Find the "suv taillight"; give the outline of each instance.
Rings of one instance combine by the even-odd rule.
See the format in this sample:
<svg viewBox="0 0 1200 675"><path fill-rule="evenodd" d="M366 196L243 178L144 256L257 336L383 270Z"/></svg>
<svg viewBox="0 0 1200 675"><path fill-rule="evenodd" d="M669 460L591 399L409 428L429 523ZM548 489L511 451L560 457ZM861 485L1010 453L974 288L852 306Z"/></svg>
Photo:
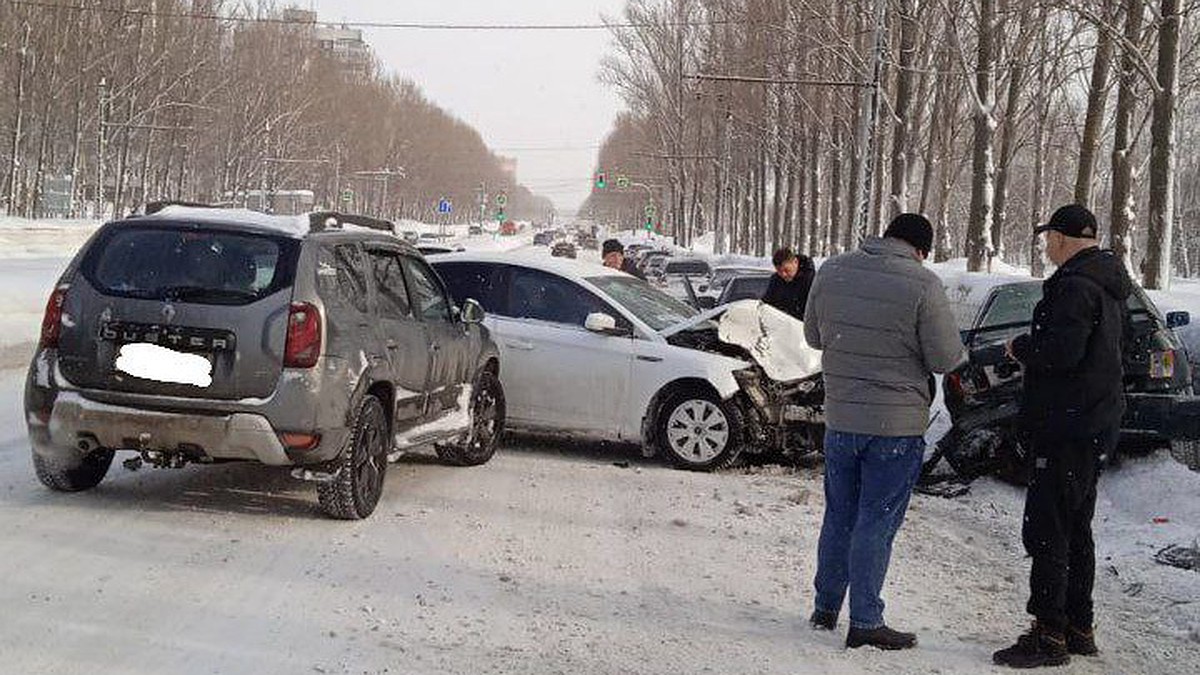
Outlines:
<svg viewBox="0 0 1200 675"><path fill-rule="evenodd" d="M60 286L54 290L48 300L44 313L39 344L39 348L44 349L49 348L53 349L58 347L61 330L63 307L68 286Z"/></svg>
<svg viewBox="0 0 1200 675"><path fill-rule="evenodd" d="M316 365L322 346L322 333L320 313L315 306L309 303L293 303L290 307L288 320L287 335L284 358L284 366L290 368L310 368Z"/></svg>
<svg viewBox="0 0 1200 675"><path fill-rule="evenodd" d="M1176 353L1172 350L1158 352L1152 352L1150 356L1150 372L1149 374L1151 379L1173 379L1176 359Z"/></svg>

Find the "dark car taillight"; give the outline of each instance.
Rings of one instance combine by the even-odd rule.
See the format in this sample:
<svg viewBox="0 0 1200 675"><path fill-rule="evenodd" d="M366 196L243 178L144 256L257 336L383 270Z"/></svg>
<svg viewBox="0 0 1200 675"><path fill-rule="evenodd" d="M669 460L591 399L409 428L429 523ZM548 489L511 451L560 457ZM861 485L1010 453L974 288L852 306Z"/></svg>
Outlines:
<svg viewBox="0 0 1200 675"><path fill-rule="evenodd" d="M1164 351L1154 352L1150 353L1149 375L1151 379L1173 379L1177 357L1175 350Z"/></svg>
<svg viewBox="0 0 1200 675"><path fill-rule="evenodd" d="M44 313L39 344L39 348L58 348L61 331L63 308L65 297L69 287L64 285L55 289L49 297Z"/></svg>
<svg viewBox="0 0 1200 675"><path fill-rule="evenodd" d="M293 303L290 307L287 328L287 337L284 358L284 367L293 368L311 368L315 366L321 351L322 341L321 316L316 307L309 303Z"/></svg>

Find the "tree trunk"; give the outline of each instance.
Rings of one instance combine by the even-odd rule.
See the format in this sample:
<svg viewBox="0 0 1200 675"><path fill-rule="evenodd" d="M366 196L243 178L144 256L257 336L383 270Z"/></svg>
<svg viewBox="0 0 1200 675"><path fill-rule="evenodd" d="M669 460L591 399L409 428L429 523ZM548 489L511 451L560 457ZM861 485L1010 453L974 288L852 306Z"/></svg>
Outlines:
<svg viewBox="0 0 1200 675"><path fill-rule="evenodd" d="M14 112L11 131L11 151L9 162L8 180L6 190L6 207L9 213L17 214L23 209L18 199L19 174L21 169L21 147L23 139L23 130L27 72L28 68L31 27L27 21L22 27L22 41L18 51L18 65L13 108Z"/></svg>
<svg viewBox="0 0 1200 675"><path fill-rule="evenodd" d="M1155 93L1151 137L1150 184L1147 253L1143 265L1144 284L1146 288L1165 290L1169 288L1172 273L1171 258L1173 247L1175 173L1175 120L1178 91L1178 69L1180 54L1180 22L1179 0L1161 0L1157 74L1158 89Z"/></svg>
<svg viewBox="0 0 1200 675"><path fill-rule="evenodd" d="M994 173L993 141L994 131L994 78L995 56L993 29L995 25L995 0L980 0L977 58L974 99L974 135L972 173L972 194L968 224L967 245L968 271L980 272L989 267L992 253L991 232L993 221Z"/></svg>
<svg viewBox="0 0 1200 675"><path fill-rule="evenodd" d="M821 162L822 158L820 143L821 137L819 128L814 122L808 140L808 176L809 186L807 192L808 208L808 222L800 224L804 231L811 233L806 248L802 245L802 249L811 255L827 255L827 239L823 233L821 186L822 180Z"/></svg>
<svg viewBox="0 0 1200 675"><path fill-rule="evenodd" d="M911 114L914 78L914 68L917 52L916 42L918 29L914 0L899 0L900 39L899 70L897 74L897 87L894 108L891 174L891 187L888 214L893 217L908 210L909 154L912 143L910 132L912 128Z"/></svg>
<svg viewBox="0 0 1200 675"><path fill-rule="evenodd" d="M1133 273L1132 255L1134 244L1135 201L1133 195L1133 161L1134 141L1132 132L1133 120L1138 102L1135 86L1138 78L1134 64L1135 55L1129 53L1129 49L1140 41L1144 11L1144 0L1124 0L1125 23L1124 28L1124 47L1121 58L1112 158L1111 230L1110 237L1112 249L1122 260L1129 271Z"/></svg>
<svg viewBox="0 0 1200 675"><path fill-rule="evenodd" d="M1087 107L1081 143L1074 193L1074 202L1086 206L1090 206L1097 153L1105 112L1108 93L1108 81L1112 63L1113 39L1111 31L1097 26L1097 41L1089 89ZM1101 17L1105 22L1114 23L1116 0L1102 0Z"/></svg>

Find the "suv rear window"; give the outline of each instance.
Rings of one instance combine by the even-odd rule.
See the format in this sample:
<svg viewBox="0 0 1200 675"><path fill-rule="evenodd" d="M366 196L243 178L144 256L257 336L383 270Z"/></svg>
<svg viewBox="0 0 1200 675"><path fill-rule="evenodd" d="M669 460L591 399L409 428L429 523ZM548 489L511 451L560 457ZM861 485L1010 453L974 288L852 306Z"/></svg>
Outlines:
<svg viewBox="0 0 1200 675"><path fill-rule="evenodd" d="M710 267L706 262L698 260L692 261L671 261L666 264L665 271L666 274L688 275L706 275L710 273Z"/></svg>
<svg viewBox="0 0 1200 675"><path fill-rule="evenodd" d="M286 238L202 227L120 226L103 231L84 259L80 272L101 292L107 295L152 300L171 300L204 304L237 305L250 303L279 291L293 284L299 242Z"/></svg>

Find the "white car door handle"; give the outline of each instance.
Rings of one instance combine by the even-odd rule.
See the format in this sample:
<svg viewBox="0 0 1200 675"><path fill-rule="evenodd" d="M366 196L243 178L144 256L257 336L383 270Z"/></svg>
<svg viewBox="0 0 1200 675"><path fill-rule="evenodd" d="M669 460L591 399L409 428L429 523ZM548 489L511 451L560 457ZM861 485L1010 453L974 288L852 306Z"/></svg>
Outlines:
<svg viewBox="0 0 1200 675"><path fill-rule="evenodd" d="M654 363L658 363L664 360L662 357L642 355L637 355L636 358L639 361Z"/></svg>
<svg viewBox="0 0 1200 675"><path fill-rule="evenodd" d="M509 348L525 351L531 351L535 349L533 343L526 341L507 341L506 344Z"/></svg>

